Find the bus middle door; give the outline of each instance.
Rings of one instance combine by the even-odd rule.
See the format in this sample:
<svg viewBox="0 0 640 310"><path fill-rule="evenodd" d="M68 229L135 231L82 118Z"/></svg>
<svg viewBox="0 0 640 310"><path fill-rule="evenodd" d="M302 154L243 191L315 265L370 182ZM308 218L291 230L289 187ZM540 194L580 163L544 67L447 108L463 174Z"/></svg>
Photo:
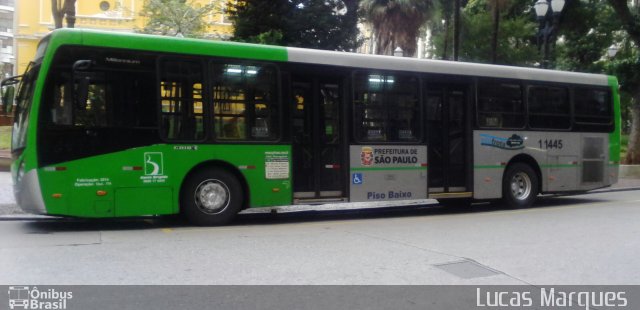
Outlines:
<svg viewBox="0 0 640 310"><path fill-rule="evenodd" d="M429 83L427 87L426 99L427 113L427 127L428 163L429 169L428 176L429 198L470 197L468 182L469 163L467 146L469 129L466 123L466 117L468 86L462 83Z"/></svg>
<svg viewBox="0 0 640 310"><path fill-rule="evenodd" d="M340 78L329 79L309 78L303 78L292 76L291 111L293 150L293 176L294 202L307 201L341 201L345 195L343 177L343 146L340 120L341 114L342 90L338 82Z"/></svg>

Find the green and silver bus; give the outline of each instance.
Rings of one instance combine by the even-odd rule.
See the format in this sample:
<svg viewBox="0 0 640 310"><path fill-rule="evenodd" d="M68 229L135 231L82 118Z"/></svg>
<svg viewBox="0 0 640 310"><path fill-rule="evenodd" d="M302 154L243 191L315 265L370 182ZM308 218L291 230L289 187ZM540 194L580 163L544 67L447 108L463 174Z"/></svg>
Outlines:
<svg viewBox="0 0 640 310"><path fill-rule="evenodd" d="M90 218L124 217L183 213L192 223L206 225L227 223L242 209L301 204L436 199L445 205L463 205L475 200L501 200L513 207L529 207L540 193L583 192L612 185L618 179L620 114L617 78L609 76L501 66L383 56L74 29L53 31L40 42L35 58L20 80L12 139L13 171L16 200L22 209L31 213Z"/></svg>

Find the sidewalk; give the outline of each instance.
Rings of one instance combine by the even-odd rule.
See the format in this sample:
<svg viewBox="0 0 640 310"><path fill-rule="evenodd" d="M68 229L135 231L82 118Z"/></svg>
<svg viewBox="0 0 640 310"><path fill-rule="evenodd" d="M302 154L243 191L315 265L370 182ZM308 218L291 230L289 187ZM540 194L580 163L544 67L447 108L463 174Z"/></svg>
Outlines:
<svg viewBox="0 0 640 310"><path fill-rule="evenodd" d="M1 171L0 174L0 216L7 215L20 214L24 214L21 209L19 209L15 203L13 192L11 176L10 172Z"/></svg>
<svg viewBox="0 0 640 310"><path fill-rule="evenodd" d="M10 151L8 150L0 150L0 171L8 171L12 160Z"/></svg>
<svg viewBox="0 0 640 310"><path fill-rule="evenodd" d="M0 172L0 219L15 216L23 215L25 214L15 203L13 192L11 176L10 172ZM640 178L624 178L619 180L619 182L610 187L597 190L594 192L626 190L640 189Z"/></svg>

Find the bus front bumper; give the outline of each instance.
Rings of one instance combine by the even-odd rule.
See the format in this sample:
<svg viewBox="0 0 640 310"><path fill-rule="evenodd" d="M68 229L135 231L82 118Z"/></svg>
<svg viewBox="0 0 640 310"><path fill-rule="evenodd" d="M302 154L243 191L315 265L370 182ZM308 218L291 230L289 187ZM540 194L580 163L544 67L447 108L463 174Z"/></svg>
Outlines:
<svg viewBox="0 0 640 310"><path fill-rule="evenodd" d="M37 170L38 169L33 169L28 172L19 180L14 183L14 194L17 204L23 211L34 214L46 214L46 208L42 197Z"/></svg>

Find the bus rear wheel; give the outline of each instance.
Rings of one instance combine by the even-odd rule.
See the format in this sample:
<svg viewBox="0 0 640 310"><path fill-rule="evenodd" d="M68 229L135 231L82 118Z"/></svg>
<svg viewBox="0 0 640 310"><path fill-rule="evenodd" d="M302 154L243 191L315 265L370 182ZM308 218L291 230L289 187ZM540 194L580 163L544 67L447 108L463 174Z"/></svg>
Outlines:
<svg viewBox="0 0 640 310"><path fill-rule="evenodd" d="M206 168L195 172L187 178L183 186L181 197L181 211L190 222L194 224L203 226L222 225L230 222L241 209L243 204L243 196L241 183L233 174L226 170L219 168Z"/></svg>
<svg viewBox="0 0 640 310"><path fill-rule="evenodd" d="M509 208L526 208L532 206L536 199L539 191L539 181L536 173L529 165L522 163L516 163L509 166L506 171L503 180L503 186L502 190L503 194L502 200Z"/></svg>

